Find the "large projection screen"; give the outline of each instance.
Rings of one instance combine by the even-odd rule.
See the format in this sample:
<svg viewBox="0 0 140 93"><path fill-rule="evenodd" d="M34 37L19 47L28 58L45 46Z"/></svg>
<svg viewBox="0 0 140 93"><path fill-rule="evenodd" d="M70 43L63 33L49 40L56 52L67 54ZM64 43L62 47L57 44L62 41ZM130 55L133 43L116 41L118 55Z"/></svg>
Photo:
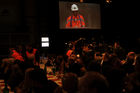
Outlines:
<svg viewBox="0 0 140 93"><path fill-rule="evenodd" d="M78 9L78 13L82 15L84 17L85 23L85 28L88 29L101 29L101 15L100 4L94 3L84 3L68 2L60 1L59 4L59 23L60 29L66 29L67 18L72 15L71 6L73 4L74 4L78 5L79 11Z"/></svg>

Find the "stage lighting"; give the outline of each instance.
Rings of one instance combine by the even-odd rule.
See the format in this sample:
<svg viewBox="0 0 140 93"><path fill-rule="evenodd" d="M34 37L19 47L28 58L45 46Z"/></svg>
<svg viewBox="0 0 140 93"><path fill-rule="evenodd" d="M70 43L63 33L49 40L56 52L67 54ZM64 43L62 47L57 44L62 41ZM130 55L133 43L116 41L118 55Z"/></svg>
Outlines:
<svg viewBox="0 0 140 93"><path fill-rule="evenodd" d="M49 43L42 43L42 47L49 47Z"/></svg>
<svg viewBox="0 0 140 93"><path fill-rule="evenodd" d="M48 37L42 37L41 40L42 42L46 42L50 40L49 39Z"/></svg>
<svg viewBox="0 0 140 93"><path fill-rule="evenodd" d="M49 47L49 37L41 37L41 47Z"/></svg>

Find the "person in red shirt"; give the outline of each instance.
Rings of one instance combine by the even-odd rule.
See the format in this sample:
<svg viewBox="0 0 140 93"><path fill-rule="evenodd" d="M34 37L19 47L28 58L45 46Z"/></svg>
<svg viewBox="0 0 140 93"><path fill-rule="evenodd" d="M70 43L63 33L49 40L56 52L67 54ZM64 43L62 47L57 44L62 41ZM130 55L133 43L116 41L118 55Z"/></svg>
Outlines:
<svg viewBox="0 0 140 93"><path fill-rule="evenodd" d="M37 66L41 65L39 63L40 58L39 60L39 50L35 48L34 49L31 45L27 45L26 48L26 61L30 61L28 62L33 61L31 64L33 64Z"/></svg>
<svg viewBox="0 0 140 93"><path fill-rule="evenodd" d="M13 58L15 59L13 60L18 60L22 62L24 62L24 60L21 54L17 52L14 48L10 48L11 55L9 55Z"/></svg>
<svg viewBox="0 0 140 93"><path fill-rule="evenodd" d="M81 28L85 27L85 23L84 18L81 14L78 13L78 9L79 10L77 5L75 4L74 4L71 6L71 10L73 14L71 15L73 16L69 16L67 19L66 28Z"/></svg>

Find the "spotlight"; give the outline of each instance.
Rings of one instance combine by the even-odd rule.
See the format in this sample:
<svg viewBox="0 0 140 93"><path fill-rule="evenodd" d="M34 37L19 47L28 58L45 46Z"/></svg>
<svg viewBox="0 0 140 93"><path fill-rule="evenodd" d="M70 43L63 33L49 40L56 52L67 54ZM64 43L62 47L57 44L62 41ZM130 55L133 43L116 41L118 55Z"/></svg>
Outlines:
<svg viewBox="0 0 140 93"><path fill-rule="evenodd" d="M41 47L49 47L49 37L41 37Z"/></svg>

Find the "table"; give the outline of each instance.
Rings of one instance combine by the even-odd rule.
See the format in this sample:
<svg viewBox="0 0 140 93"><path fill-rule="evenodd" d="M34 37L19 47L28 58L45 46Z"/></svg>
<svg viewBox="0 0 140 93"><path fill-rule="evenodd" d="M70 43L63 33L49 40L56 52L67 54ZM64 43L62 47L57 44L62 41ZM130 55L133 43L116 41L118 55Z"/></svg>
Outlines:
<svg viewBox="0 0 140 93"><path fill-rule="evenodd" d="M61 78L58 77L58 75L62 75L57 72L55 73L57 74L53 75L52 70L52 66L48 67L50 66L47 67L47 72L48 72L46 76L47 76L48 80L52 80L53 81L60 86L62 86L62 83ZM0 82L0 93L3 93L3 90L5 86L5 83L3 79L1 79ZM43 69L44 69L44 64L40 64L40 68ZM13 93L15 92L11 91L11 89L8 85L9 91L9 93Z"/></svg>
<svg viewBox="0 0 140 93"><path fill-rule="evenodd" d="M0 80L0 93L3 93L3 89L5 88L5 84L4 80ZM10 90L12 89L8 86L9 90L9 93L14 93L14 92Z"/></svg>
<svg viewBox="0 0 140 93"><path fill-rule="evenodd" d="M62 83L61 78L58 77L58 75L62 76L64 74L59 74L57 71L55 75L53 75L52 70L52 66L47 66L47 76L48 80L52 80L53 81L60 86L62 86ZM44 64L40 64L40 68L44 70L44 66L46 66Z"/></svg>

